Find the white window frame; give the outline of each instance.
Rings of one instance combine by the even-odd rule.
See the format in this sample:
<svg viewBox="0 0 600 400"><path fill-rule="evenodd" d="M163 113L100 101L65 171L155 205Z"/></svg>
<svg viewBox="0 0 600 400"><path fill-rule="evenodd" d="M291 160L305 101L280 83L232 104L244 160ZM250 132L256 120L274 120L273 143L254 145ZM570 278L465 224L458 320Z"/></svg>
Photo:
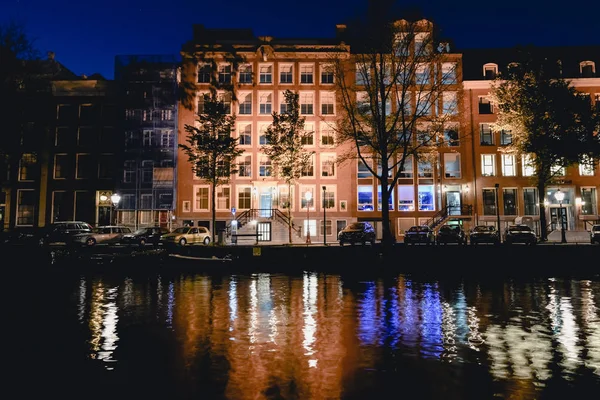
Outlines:
<svg viewBox="0 0 600 400"><path fill-rule="evenodd" d="M210 185L193 185L193 198L192 203L193 211L195 212L210 211ZM197 208L198 198L198 191L201 190L206 190L206 208L198 207Z"/></svg>
<svg viewBox="0 0 600 400"><path fill-rule="evenodd" d="M320 146L323 147L329 148L335 146L335 130L331 125L330 123L325 122L321 122L319 131L320 135ZM332 142L329 144L324 144L324 138L328 138L329 136L332 140L326 140Z"/></svg>
<svg viewBox="0 0 600 400"><path fill-rule="evenodd" d="M243 147L247 147L252 146L253 141L252 132L252 124L249 120L248 122L239 122L237 125L238 140L238 144ZM241 140L242 136L246 136L247 135L246 128L250 126L249 139L250 143L241 143Z"/></svg>
<svg viewBox="0 0 600 400"><path fill-rule="evenodd" d="M300 63L299 66L300 76L299 80L300 79L299 83L302 85L314 85L315 83L315 64L313 63ZM308 77L309 75L311 78L311 82L302 82L303 75L304 76Z"/></svg>
<svg viewBox="0 0 600 400"><path fill-rule="evenodd" d="M337 175L337 168L336 163L337 153L320 153L320 177L324 179L335 179ZM327 172L331 172L331 174L324 175Z"/></svg>
<svg viewBox="0 0 600 400"><path fill-rule="evenodd" d="M239 93L237 97L238 99L238 115L243 116L252 116L253 114L253 93L251 92L243 91ZM250 99L249 106L250 104L250 112L248 113L242 113L241 106L247 104L246 99L247 101L248 95Z"/></svg>
<svg viewBox="0 0 600 400"><path fill-rule="evenodd" d="M298 93L300 94L299 95L300 115L314 115L314 105L315 101L314 100L315 96L314 91L302 91ZM310 112L303 112L303 107L303 105L308 107L310 105ZM305 109L304 111L309 111L308 109Z"/></svg>
<svg viewBox="0 0 600 400"><path fill-rule="evenodd" d="M481 170L482 176L496 176L496 171L495 154L491 153L492 154L481 154Z"/></svg>
<svg viewBox="0 0 600 400"><path fill-rule="evenodd" d="M461 154L452 152L450 153L443 153L444 159L444 175L445 179L459 179L462 177L461 162ZM458 166L458 170L456 171L448 171L453 173L457 176L448 176L447 161L451 161L450 160L451 155L453 158L452 162L456 161Z"/></svg>
<svg viewBox="0 0 600 400"><path fill-rule="evenodd" d="M216 199L215 206L218 211L230 211L231 207L231 185L218 185L215 191ZM224 193L226 188L229 192L225 197ZM222 205L223 201L225 204L224 206Z"/></svg>
<svg viewBox="0 0 600 400"><path fill-rule="evenodd" d="M261 85L272 85L274 84L273 75L274 67L273 63L260 63L258 66L259 77L258 82ZM263 82L263 77L266 78L264 79L269 78L267 82Z"/></svg>
<svg viewBox="0 0 600 400"><path fill-rule="evenodd" d="M238 157L237 162L238 166L238 170L237 179L252 179L253 175L253 154L251 153L245 152L245 153ZM240 175L241 171L240 167L242 162L245 162L249 160L250 162L249 168L250 172L249 176L244 175L244 176Z"/></svg>
<svg viewBox="0 0 600 400"><path fill-rule="evenodd" d="M258 115L271 115L273 111L273 92L258 92L259 102ZM268 113L266 110L268 106ZM265 110L262 110L264 106Z"/></svg>
<svg viewBox="0 0 600 400"><path fill-rule="evenodd" d="M319 91L321 110L321 115L326 116L335 116L336 114L336 103L335 92L329 91ZM326 106L325 105L329 106L330 104L331 108L331 112L324 113L323 110L323 106Z"/></svg>
<svg viewBox="0 0 600 400"><path fill-rule="evenodd" d="M522 170L522 176L525 177L530 177L535 175L535 169L533 165L532 164L532 156L529 154L523 154L521 158Z"/></svg>
<svg viewBox="0 0 600 400"><path fill-rule="evenodd" d="M494 63L487 63L482 66L482 75L485 79L486 75L486 71L492 71L495 77L496 76L498 75L498 65Z"/></svg>
<svg viewBox="0 0 600 400"><path fill-rule="evenodd" d="M294 83L294 65L291 63L283 63L279 64L279 84L282 85L290 85ZM284 73L284 69L286 69L288 68L291 70L289 72L291 76L291 82L283 82L281 79L282 73ZM285 73L288 74L287 69Z"/></svg>
<svg viewBox="0 0 600 400"><path fill-rule="evenodd" d="M254 79L253 76L253 65L249 63L243 63L245 64L241 64L238 68L238 83L242 85L247 85L252 84ZM250 82L243 82L241 81L241 77L243 73L246 74L248 73L248 68L250 71Z"/></svg>
<svg viewBox="0 0 600 400"><path fill-rule="evenodd" d="M314 147L315 145L315 123L311 121L309 122L305 122L303 131L304 135L302 140L303 146L308 147ZM305 138L309 140L305 142L304 143Z"/></svg>
<svg viewBox="0 0 600 400"><path fill-rule="evenodd" d="M513 177L517 175L516 171L517 169L516 162L516 158L514 154L500 154L501 158L502 170L502 176L509 176Z"/></svg>
<svg viewBox="0 0 600 400"><path fill-rule="evenodd" d="M333 68L333 64L327 63L321 63L319 66L319 83L322 85L331 85L335 83L335 76ZM326 72L331 72L332 82L327 83L323 82L323 73L328 73Z"/></svg>

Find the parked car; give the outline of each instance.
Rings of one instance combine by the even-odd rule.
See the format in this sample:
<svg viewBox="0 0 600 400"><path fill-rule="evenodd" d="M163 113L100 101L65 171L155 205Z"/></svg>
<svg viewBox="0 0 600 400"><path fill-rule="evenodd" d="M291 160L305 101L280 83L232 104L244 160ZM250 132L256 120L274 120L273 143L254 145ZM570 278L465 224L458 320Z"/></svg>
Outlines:
<svg viewBox="0 0 600 400"><path fill-rule="evenodd" d="M91 233L93 229L92 225L83 221L59 221L51 224L41 229L39 235L38 242L40 246L53 245L66 245L73 244L73 236L82 233Z"/></svg>
<svg viewBox="0 0 600 400"><path fill-rule="evenodd" d="M141 228L133 232L126 234L124 234L121 240L122 244L144 246L147 244L151 244L158 247L160 241L160 237L170 232L167 228L155 226L156 227L147 227Z"/></svg>
<svg viewBox="0 0 600 400"><path fill-rule="evenodd" d="M469 239L471 245L476 245L482 243L500 244L500 236L495 226L489 225L478 225L473 228L470 232Z"/></svg>
<svg viewBox="0 0 600 400"><path fill-rule="evenodd" d="M591 230L590 231L590 243L593 244L595 243L600 244L600 224L596 224L594 225L593 225Z"/></svg>
<svg viewBox="0 0 600 400"><path fill-rule="evenodd" d="M436 241L437 245L442 244L454 243L458 244L463 245L467 243L466 235L464 231L461 226L457 225L442 225L439 229L436 235Z"/></svg>
<svg viewBox="0 0 600 400"><path fill-rule="evenodd" d="M538 240L537 236L533 230L529 226L525 225L511 225L505 230L504 237L504 242L509 245L515 243L521 243L529 245L536 245Z"/></svg>
<svg viewBox="0 0 600 400"><path fill-rule="evenodd" d="M82 244L88 246L93 246L99 243L107 244L114 243L120 243L122 236L125 234L131 233L131 229L129 227L119 226L114 226L100 226L93 229L92 232L81 233L73 235L73 242L77 244Z"/></svg>
<svg viewBox="0 0 600 400"><path fill-rule="evenodd" d="M338 232L338 240L341 247L346 243L350 243L351 245L355 245L356 243L360 243L364 246L367 242L374 246L376 239L376 234L374 228L370 223L366 222L356 222L348 225Z"/></svg>
<svg viewBox="0 0 600 400"><path fill-rule="evenodd" d="M404 238L404 243L408 245L409 244L417 244L421 243L429 245L433 245L435 242L435 234L433 230L424 224L423 226L413 226L408 229L405 233Z"/></svg>
<svg viewBox="0 0 600 400"><path fill-rule="evenodd" d="M184 246L188 244L201 243L205 245L209 245L211 241L211 232L205 227L180 227L167 234L161 235L160 239L160 243L167 244L177 244Z"/></svg>

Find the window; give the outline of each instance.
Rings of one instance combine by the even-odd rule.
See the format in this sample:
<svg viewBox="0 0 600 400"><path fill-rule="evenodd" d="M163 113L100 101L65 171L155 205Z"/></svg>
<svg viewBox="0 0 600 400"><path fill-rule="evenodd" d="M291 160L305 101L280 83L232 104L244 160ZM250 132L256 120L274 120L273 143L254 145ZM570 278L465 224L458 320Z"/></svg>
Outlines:
<svg viewBox="0 0 600 400"><path fill-rule="evenodd" d="M223 210L228 211L231 209L230 202L230 192L231 188L228 186L218 186L216 189L216 210Z"/></svg>
<svg viewBox="0 0 600 400"><path fill-rule="evenodd" d="M153 174L154 162L151 160L143 160L141 164L142 171L142 182L146 182L148 183L153 181Z"/></svg>
<svg viewBox="0 0 600 400"><path fill-rule="evenodd" d="M447 115L454 115L458 114L458 109L457 96L456 92L443 92L443 101L442 114Z"/></svg>
<svg viewBox="0 0 600 400"><path fill-rule="evenodd" d="M483 215L489 216L496 215L496 189L495 188L491 189L483 189L482 193L483 203Z"/></svg>
<svg viewBox="0 0 600 400"><path fill-rule="evenodd" d="M357 177L358 179L365 178L372 178L372 174L371 173L368 169L366 165L362 160L358 160L358 168Z"/></svg>
<svg viewBox="0 0 600 400"><path fill-rule="evenodd" d="M419 117L428 116L432 113L433 109L430 98L429 94L422 92L418 94L416 102L416 114L413 116L417 118Z"/></svg>
<svg viewBox="0 0 600 400"><path fill-rule="evenodd" d="M512 131L508 130L501 130L500 133L500 145L505 146L512 144Z"/></svg>
<svg viewBox="0 0 600 400"><path fill-rule="evenodd" d="M261 92L260 94L259 92L259 114L264 115L270 115L272 111L272 93Z"/></svg>
<svg viewBox="0 0 600 400"><path fill-rule="evenodd" d="M309 160L307 164L303 169L301 172L301 177L314 177L314 165L315 161L314 158L314 154Z"/></svg>
<svg viewBox="0 0 600 400"><path fill-rule="evenodd" d="M242 84L251 84L253 80L252 65L248 64L243 64L239 66L239 83Z"/></svg>
<svg viewBox="0 0 600 400"><path fill-rule="evenodd" d="M285 209L289 207L293 209L294 205L293 196L294 191L294 187L291 187L292 192L292 196L290 196L289 191L287 186L279 186L279 208Z"/></svg>
<svg viewBox="0 0 600 400"><path fill-rule="evenodd" d="M498 65L493 63L488 63L483 66L483 75L485 80L492 80L496 78L498 71Z"/></svg>
<svg viewBox="0 0 600 400"><path fill-rule="evenodd" d="M492 130L491 129L490 124L485 123L481 123L480 126L480 145L488 146L489 145L494 145L493 134Z"/></svg>
<svg viewBox="0 0 600 400"><path fill-rule="evenodd" d="M536 188L523 188L524 208L524 215L531 216L535 216L539 215L538 193Z"/></svg>
<svg viewBox="0 0 600 400"><path fill-rule="evenodd" d="M116 168L115 157L113 154L100 154L98 161L98 179L111 179L115 176L116 172Z"/></svg>
<svg viewBox="0 0 600 400"><path fill-rule="evenodd" d="M300 92L299 98L300 106L300 114L305 115L313 115L313 110L314 96L312 92Z"/></svg>
<svg viewBox="0 0 600 400"><path fill-rule="evenodd" d="M381 185L377 185L378 203L378 211L382 211L382 194ZM388 199L388 210L394 210L394 197L393 192L392 190ZM389 191L389 187L388 185L388 189Z"/></svg>
<svg viewBox="0 0 600 400"><path fill-rule="evenodd" d="M94 127L80 127L78 131L78 135L77 142L78 146L87 147L92 147L98 144L98 129Z"/></svg>
<svg viewBox="0 0 600 400"><path fill-rule="evenodd" d="M336 195L335 186L325 186L325 192L324 190L321 208L334 209L336 205Z"/></svg>
<svg viewBox="0 0 600 400"><path fill-rule="evenodd" d="M68 220L68 212L67 207L69 199L68 201L67 195L65 191L52 191L52 210L51 221L61 221Z"/></svg>
<svg viewBox="0 0 600 400"><path fill-rule="evenodd" d="M334 144L334 130L330 125L326 123L322 123L320 127L321 139L321 146L333 146Z"/></svg>
<svg viewBox="0 0 600 400"><path fill-rule="evenodd" d="M194 186L194 198L193 202L194 206L194 211L209 211L209 186Z"/></svg>
<svg viewBox="0 0 600 400"><path fill-rule="evenodd" d="M399 57L405 57L409 55L410 37L405 33L395 33L395 36L393 44L394 48L394 54Z"/></svg>
<svg viewBox="0 0 600 400"><path fill-rule="evenodd" d="M293 65L289 64L282 64L279 66L280 72L280 84L292 84L293 82Z"/></svg>
<svg viewBox="0 0 600 400"><path fill-rule="evenodd" d="M373 187L370 185L359 185L357 189L358 189L358 196L357 211L374 211L373 192Z"/></svg>
<svg viewBox="0 0 600 400"><path fill-rule="evenodd" d="M27 181L34 180L38 176L37 171L37 155L30 153L26 153L21 156L19 171L19 181Z"/></svg>
<svg viewBox="0 0 600 400"><path fill-rule="evenodd" d="M227 114L231 114L231 104L232 98L231 93L230 93L223 92L219 93L217 97L218 101L223 102L224 108L224 112Z"/></svg>
<svg viewBox="0 0 600 400"><path fill-rule="evenodd" d="M432 178L433 176L433 169L431 161L425 160L419 160L418 163L418 177L421 178Z"/></svg>
<svg viewBox="0 0 600 400"><path fill-rule="evenodd" d="M203 114L205 110L205 101L209 98L210 98L208 93L199 93L198 95L197 108L196 113L199 114Z"/></svg>
<svg viewBox="0 0 600 400"><path fill-rule="evenodd" d="M444 169L446 178L461 178L460 154L458 153L444 153Z"/></svg>
<svg viewBox="0 0 600 400"><path fill-rule="evenodd" d="M90 104L82 104L79 108L79 117L81 125L92 125L97 123L99 115L99 109L97 106Z"/></svg>
<svg viewBox="0 0 600 400"><path fill-rule="evenodd" d="M515 156L511 154L501 154L502 168L502 175L505 176L516 176Z"/></svg>
<svg viewBox="0 0 600 400"><path fill-rule="evenodd" d="M333 66L329 64L322 64L320 68L321 68L321 84L333 84L334 82L334 75Z"/></svg>
<svg viewBox="0 0 600 400"><path fill-rule="evenodd" d="M251 168L252 166L251 157L252 156L248 155L247 156L243 156L239 158L238 171L238 176L241 177L252 177Z"/></svg>
<svg viewBox="0 0 600 400"><path fill-rule="evenodd" d="M191 202L189 201L183 201L182 204L182 212L186 213L191 212Z"/></svg>
<svg viewBox="0 0 600 400"><path fill-rule="evenodd" d="M503 191L503 195L504 215L510 215L514 216L518 215L517 202L516 203L517 197L517 188L504 188Z"/></svg>
<svg viewBox="0 0 600 400"><path fill-rule="evenodd" d="M597 215L598 211L596 199L596 187L581 187L581 213L585 215Z"/></svg>
<svg viewBox="0 0 600 400"><path fill-rule="evenodd" d="M478 106L479 110L479 114L493 114L494 111L493 104L489 98L488 97L480 96Z"/></svg>
<svg viewBox="0 0 600 400"><path fill-rule="evenodd" d="M55 138L55 145L56 147L60 147L68 145L70 141L72 144L74 137L74 130L71 128L64 127L60 127L56 129Z"/></svg>
<svg viewBox="0 0 600 400"><path fill-rule="evenodd" d="M427 33L416 33L415 36L415 57L424 56L424 55L428 55L430 51L428 44L429 40L429 34Z"/></svg>
<svg viewBox="0 0 600 400"><path fill-rule="evenodd" d="M522 156L522 175L525 177L530 177L535 175L535 166L533 162L532 156L526 154Z"/></svg>
<svg viewBox="0 0 600 400"><path fill-rule="evenodd" d="M565 168L561 165L555 164L550 167L551 173L554 176L565 176Z"/></svg>
<svg viewBox="0 0 600 400"><path fill-rule="evenodd" d="M198 83L210 83L212 69L210 64L206 63L203 63L198 65Z"/></svg>
<svg viewBox="0 0 600 400"><path fill-rule="evenodd" d="M174 135L172 130L163 130L161 134L161 147L166 148L173 148L174 146Z"/></svg>
<svg viewBox="0 0 600 400"><path fill-rule="evenodd" d="M126 160L124 163L124 171L123 182L126 183L130 183L134 181L136 169L136 162L133 160Z"/></svg>
<svg viewBox="0 0 600 400"><path fill-rule="evenodd" d="M414 174L413 167L414 169L413 160L413 155L408 155L410 156L406 156L404 160L404 164L401 168L400 174L400 178L408 178L412 179L414 178Z"/></svg>
<svg viewBox="0 0 600 400"><path fill-rule="evenodd" d="M418 185L418 203L419 211L435 211L434 198L434 185Z"/></svg>
<svg viewBox="0 0 600 400"><path fill-rule="evenodd" d="M595 63L592 61L583 61L581 62L580 63L580 71L581 77L586 78L591 78L595 76Z"/></svg>
<svg viewBox="0 0 600 400"><path fill-rule="evenodd" d="M219 65L218 74L218 82L221 84L230 84L231 82L231 65L227 64L221 64L223 65Z"/></svg>
<svg viewBox="0 0 600 400"><path fill-rule="evenodd" d="M459 140L458 125L450 125L444 127L444 141L447 146L452 147L459 146Z"/></svg>
<svg viewBox="0 0 600 400"><path fill-rule="evenodd" d="M152 121L153 119L153 110L142 110L142 120L145 121Z"/></svg>
<svg viewBox="0 0 600 400"><path fill-rule="evenodd" d="M263 64L259 65L259 82L262 84L272 84L272 75L273 65L266 65Z"/></svg>
<svg viewBox="0 0 600 400"><path fill-rule="evenodd" d="M60 125L69 125L75 122L77 118L77 109L74 105L68 104L59 104L58 107L58 113L57 118Z"/></svg>
<svg viewBox="0 0 600 400"><path fill-rule="evenodd" d="M238 187L238 201L237 208L241 210L245 209L249 209L253 206L251 204L252 196L251 187Z"/></svg>
<svg viewBox="0 0 600 400"><path fill-rule="evenodd" d="M356 106L359 113L364 114L369 114L371 113L370 104L370 99L367 92L361 91L356 93Z"/></svg>
<svg viewBox="0 0 600 400"><path fill-rule="evenodd" d="M451 84L456 84L457 82L456 73L456 69L457 67L455 63L444 63L443 62L441 71L442 75L441 78L442 84L450 85Z"/></svg>
<svg viewBox="0 0 600 400"><path fill-rule="evenodd" d="M313 123L305 123L304 128L303 134L302 135L301 142L303 146L313 146L314 144L314 127Z"/></svg>
<svg viewBox="0 0 600 400"><path fill-rule="evenodd" d="M152 146L153 136L153 131L151 130L145 130L144 129L142 139L143 137L143 146L146 147L150 147Z"/></svg>
<svg viewBox="0 0 600 400"><path fill-rule="evenodd" d="M495 176L495 155L493 154L483 154L481 155L482 163L482 176Z"/></svg>
<svg viewBox="0 0 600 400"><path fill-rule="evenodd" d="M239 100L240 98L239 107L239 114L242 115L251 115L252 113L252 93L240 93Z"/></svg>
<svg viewBox="0 0 600 400"><path fill-rule="evenodd" d="M262 177L267 177L271 176L272 172L272 166L271 161L269 157L264 155L261 155L259 159L259 176Z"/></svg>
<svg viewBox="0 0 600 400"><path fill-rule="evenodd" d="M169 109L163 109L165 110L160 110L160 119L163 121L168 121L173 120L173 111Z"/></svg>
<svg viewBox="0 0 600 400"><path fill-rule="evenodd" d="M300 67L300 83L303 84L313 84L314 65L305 64L301 64Z"/></svg>
<svg viewBox="0 0 600 400"><path fill-rule="evenodd" d="M421 64L416 67L415 76L415 81L416 85L426 85L430 83L430 80L431 70L429 66L425 64Z"/></svg>
<svg viewBox="0 0 600 400"><path fill-rule="evenodd" d="M324 115L333 115L334 113L335 94L332 92L322 92L320 93L321 99L321 114Z"/></svg>
<svg viewBox="0 0 600 400"><path fill-rule="evenodd" d="M17 190L17 218L16 225L21 226L33 225L35 217L35 212L36 192L33 190Z"/></svg>
<svg viewBox="0 0 600 400"><path fill-rule="evenodd" d="M265 145L269 144L267 140L266 132L269 126L270 125L265 124L261 124L260 126L259 124L259 144L261 145Z"/></svg>
<svg viewBox="0 0 600 400"><path fill-rule="evenodd" d="M140 208L143 209L152 209L152 194L142 194L140 200Z"/></svg>
<svg viewBox="0 0 600 400"><path fill-rule="evenodd" d="M586 155L585 156L584 154L579 163L579 172L580 176L594 176L594 168L593 159Z"/></svg>
<svg viewBox="0 0 600 400"><path fill-rule="evenodd" d="M322 153L320 154L321 164L321 177L335 177L335 166L336 154Z"/></svg>
<svg viewBox="0 0 600 400"><path fill-rule="evenodd" d="M238 125L238 129L239 141L238 143L243 146L250 146L252 143L252 125L248 123L246 123Z"/></svg>
<svg viewBox="0 0 600 400"><path fill-rule="evenodd" d="M413 185L398 185L398 211L414 211L414 189Z"/></svg>
<svg viewBox="0 0 600 400"><path fill-rule="evenodd" d="M431 125L428 123L418 123L416 129L417 127L416 137L417 143L422 144L429 144L429 143L434 141L435 140L435 136L433 132L431 132Z"/></svg>
<svg viewBox="0 0 600 400"><path fill-rule="evenodd" d="M69 172L68 154L56 154L54 158L54 179L65 179L69 177Z"/></svg>

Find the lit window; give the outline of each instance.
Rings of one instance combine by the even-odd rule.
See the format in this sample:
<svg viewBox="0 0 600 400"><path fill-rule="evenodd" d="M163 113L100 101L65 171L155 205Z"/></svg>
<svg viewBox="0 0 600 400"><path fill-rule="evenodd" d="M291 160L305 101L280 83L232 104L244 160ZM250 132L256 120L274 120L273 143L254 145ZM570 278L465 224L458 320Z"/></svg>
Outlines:
<svg viewBox="0 0 600 400"><path fill-rule="evenodd" d="M482 163L482 176L495 176L495 155L493 154L483 154L481 155Z"/></svg>
<svg viewBox="0 0 600 400"><path fill-rule="evenodd" d="M293 82L293 66L291 65L281 65L279 66L280 72L280 83L283 84L292 84Z"/></svg>
<svg viewBox="0 0 600 400"><path fill-rule="evenodd" d="M252 144L252 125L250 124L240 124L238 129L239 139L239 144L244 146L248 146Z"/></svg>
<svg viewBox="0 0 600 400"><path fill-rule="evenodd" d="M335 177L335 164L336 154L330 154L320 153L321 165L321 177Z"/></svg>
<svg viewBox="0 0 600 400"><path fill-rule="evenodd" d="M535 172L535 166L532 159L531 155L523 155L522 158L522 173L524 177L529 177L534 176Z"/></svg>
<svg viewBox="0 0 600 400"><path fill-rule="evenodd" d="M240 95L239 110L239 114L242 115L251 115L252 113L252 93L245 93Z"/></svg>
<svg viewBox="0 0 600 400"><path fill-rule="evenodd" d="M264 115L270 115L272 111L272 93L260 93L259 96L259 114Z"/></svg>
<svg viewBox="0 0 600 400"><path fill-rule="evenodd" d="M194 211L209 211L209 186L195 186L194 195Z"/></svg>
<svg viewBox="0 0 600 400"><path fill-rule="evenodd" d="M313 110L314 98L313 93L309 92L301 92L299 98L300 96L300 114L305 115L311 115L313 114Z"/></svg>
<svg viewBox="0 0 600 400"><path fill-rule="evenodd" d="M502 175L505 176L516 176L515 156L511 154L503 154L501 155L502 165Z"/></svg>
<svg viewBox="0 0 600 400"><path fill-rule="evenodd" d="M227 84L231 83L231 65L228 64L224 64L219 66L218 82L222 84Z"/></svg>
<svg viewBox="0 0 600 400"><path fill-rule="evenodd" d="M242 84L251 84L253 79L252 66L253 65L248 64L244 64L239 67L239 83Z"/></svg>
<svg viewBox="0 0 600 400"><path fill-rule="evenodd" d="M333 115L334 113L334 107L335 97L334 93L330 92L322 92L321 95L321 114L324 115Z"/></svg>
<svg viewBox="0 0 600 400"><path fill-rule="evenodd" d="M313 82L314 66L312 65L306 65L306 64L300 66L300 83L303 84L312 84Z"/></svg>
<svg viewBox="0 0 600 400"><path fill-rule="evenodd" d="M259 68L259 82L262 84L271 84L272 82L272 72L273 66L271 65L260 65Z"/></svg>
<svg viewBox="0 0 600 400"><path fill-rule="evenodd" d="M456 153L444 153L444 170L446 178L461 178L460 154Z"/></svg>

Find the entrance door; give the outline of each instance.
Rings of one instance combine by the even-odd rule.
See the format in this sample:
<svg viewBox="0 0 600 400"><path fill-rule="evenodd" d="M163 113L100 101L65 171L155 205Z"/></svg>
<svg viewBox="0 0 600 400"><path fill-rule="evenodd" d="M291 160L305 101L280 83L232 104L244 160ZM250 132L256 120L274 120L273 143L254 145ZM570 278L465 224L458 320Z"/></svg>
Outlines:
<svg viewBox="0 0 600 400"><path fill-rule="evenodd" d="M563 207L564 208L558 207L551 207L550 209L551 231L557 230L561 230L561 221L564 225L564 229L568 231L568 219L567 208Z"/></svg>
<svg viewBox="0 0 600 400"><path fill-rule="evenodd" d="M461 215L461 199L459 191L446 191L446 204L448 211L448 215Z"/></svg>
<svg viewBox="0 0 600 400"><path fill-rule="evenodd" d="M259 216L265 218L270 218L272 215L272 211L271 207L272 203L272 196L270 188L269 190L260 193L259 208Z"/></svg>

